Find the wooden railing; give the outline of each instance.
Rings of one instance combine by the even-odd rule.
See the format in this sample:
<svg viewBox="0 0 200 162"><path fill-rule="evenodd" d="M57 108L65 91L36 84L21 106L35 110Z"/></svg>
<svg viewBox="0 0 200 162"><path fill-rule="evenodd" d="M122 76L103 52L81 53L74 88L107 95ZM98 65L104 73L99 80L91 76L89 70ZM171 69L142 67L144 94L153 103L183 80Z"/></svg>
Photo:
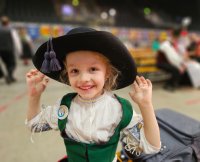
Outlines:
<svg viewBox="0 0 200 162"><path fill-rule="evenodd" d="M148 49L139 48L141 49L129 49L131 53L131 54L135 61L138 69L138 73L144 73L157 72L159 70L156 66L156 55L152 50L147 48Z"/></svg>
<svg viewBox="0 0 200 162"><path fill-rule="evenodd" d="M153 81L163 81L169 78L170 76L170 75L156 67L156 54L152 49L146 48L139 48L137 49L129 49L129 50L131 54L134 59L137 66L137 70L139 75L142 75L149 79Z"/></svg>

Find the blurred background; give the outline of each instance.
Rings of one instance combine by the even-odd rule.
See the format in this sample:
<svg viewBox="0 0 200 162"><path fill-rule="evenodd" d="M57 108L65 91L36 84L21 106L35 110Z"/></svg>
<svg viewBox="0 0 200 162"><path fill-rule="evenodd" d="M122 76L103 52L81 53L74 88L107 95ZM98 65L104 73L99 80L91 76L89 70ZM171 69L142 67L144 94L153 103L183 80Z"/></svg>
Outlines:
<svg viewBox="0 0 200 162"><path fill-rule="evenodd" d="M199 62L200 54L200 0L173 0L175 1L163 0L69 0L0 0L0 15L1 19L0 36L0 137L0 161L9 162L24 162L28 161L35 162L45 161L54 162L61 158L65 155L65 148L58 132L46 132L41 135L35 134L33 144L30 139L31 134L24 124L26 118L27 102L25 75L33 67L31 59L38 46L47 41L49 37L57 37L66 33L71 29L78 26L86 26L101 30L109 31L118 37L126 45L137 65L139 75L142 75L150 79L153 83L153 101L155 109L168 108L189 116L200 121L200 78ZM171 40L174 29L179 29L178 39L173 43L173 47L178 44L181 46L184 52L177 51L185 62L195 62L196 69L190 74L187 69L182 73L178 79L180 83L177 85L165 86L172 77L174 73L158 66L158 58L161 44L166 41ZM42 99L43 104L53 104L66 93L71 91L70 87L65 86L52 80ZM130 87L115 92L123 97L130 99L128 95ZM12 32L11 37L3 35L5 27ZM8 37L8 45L4 45L5 41ZM11 48L7 53L5 46ZM133 103L137 111L139 111L136 105ZM12 47L8 46L12 43Z"/></svg>

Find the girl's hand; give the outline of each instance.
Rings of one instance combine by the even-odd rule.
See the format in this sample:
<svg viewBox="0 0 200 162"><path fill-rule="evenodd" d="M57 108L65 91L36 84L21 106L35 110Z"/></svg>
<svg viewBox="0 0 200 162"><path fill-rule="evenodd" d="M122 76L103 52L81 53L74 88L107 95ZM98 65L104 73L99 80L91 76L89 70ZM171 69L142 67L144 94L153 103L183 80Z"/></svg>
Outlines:
<svg viewBox="0 0 200 162"><path fill-rule="evenodd" d="M150 80L149 79L145 79L142 75L141 77L137 76L135 81L134 82L132 87L132 91L129 93L131 98L132 98L133 101L139 105L140 108L140 105L152 104L152 84Z"/></svg>
<svg viewBox="0 0 200 162"><path fill-rule="evenodd" d="M39 97L45 89L49 80L45 75L41 73L37 70L35 69L33 69L29 71L26 75L26 80L28 88L28 92L29 96L34 97Z"/></svg>

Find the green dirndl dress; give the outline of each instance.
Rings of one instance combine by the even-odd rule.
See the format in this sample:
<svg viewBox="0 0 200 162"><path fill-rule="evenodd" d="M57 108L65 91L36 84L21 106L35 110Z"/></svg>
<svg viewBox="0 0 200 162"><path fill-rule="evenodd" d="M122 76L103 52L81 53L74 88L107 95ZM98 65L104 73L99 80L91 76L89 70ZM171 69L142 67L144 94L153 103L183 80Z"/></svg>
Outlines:
<svg viewBox="0 0 200 162"><path fill-rule="evenodd" d="M91 143L91 144L79 142L72 139L68 137L65 131L67 121L67 117L62 120L58 118L58 124L61 135L63 137L69 162L112 162L115 156L116 152L116 150L120 136L120 131L128 125L132 118L133 112L132 107L129 101L115 95L118 100L122 106L122 112L123 112L121 121L115 129L115 132L111 137L108 142L102 144L96 143ZM63 97L61 101L61 105L65 105L66 106L70 109L71 102L73 98L78 94L75 93L69 93Z"/></svg>

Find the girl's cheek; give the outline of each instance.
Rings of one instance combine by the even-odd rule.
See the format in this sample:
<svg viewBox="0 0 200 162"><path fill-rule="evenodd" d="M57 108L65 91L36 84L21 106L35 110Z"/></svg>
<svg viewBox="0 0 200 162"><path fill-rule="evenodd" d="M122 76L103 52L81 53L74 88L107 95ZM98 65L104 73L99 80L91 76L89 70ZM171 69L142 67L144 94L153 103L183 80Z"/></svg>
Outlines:
<svg viewBox="0 0 200 162"><path fill-rule="evenodd" d="M76 82L76 81L75 77L69 77L69 83L72 84Z"/></svg>

